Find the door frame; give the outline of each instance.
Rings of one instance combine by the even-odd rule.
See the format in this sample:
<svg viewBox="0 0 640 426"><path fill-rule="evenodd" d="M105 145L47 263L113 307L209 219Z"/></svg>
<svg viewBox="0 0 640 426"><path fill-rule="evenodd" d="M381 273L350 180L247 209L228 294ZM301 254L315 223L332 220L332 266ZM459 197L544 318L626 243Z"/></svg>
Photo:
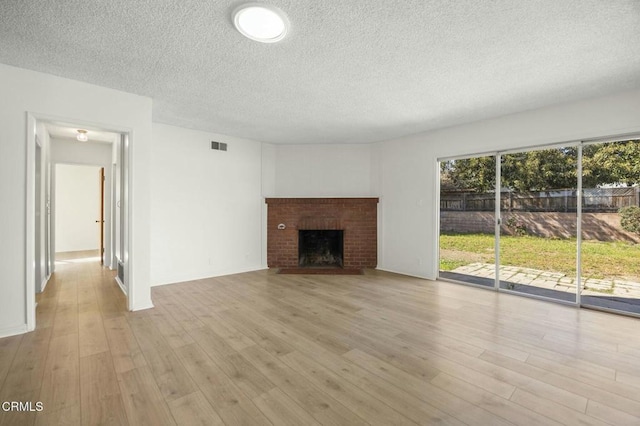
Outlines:
<svg viewBox="0 0 640 426"><path fill-rule="evenodd" d="M497 152L496 157L496 203L495 207L496 221L496 225L494 238L496 239L496 278L494 284L496 291L562 304L580 307L581 280L580 261L581 243L582 239L581 230L582 215L581 214L582 196L581 185L582 181L581 168L582 141L570 141L570 142L539 145L533 147L512 149ZM500 249L501 235L500 228L502 223L501 194L497 189L502 188L501 173L502 156L504 155L547 150L560 149L563 148L577 148L576 169L577 176L576 187L577 204L576 217L576 260L578 269L576 271L576 292L574 301L569 301L556 298L520 292L500 287L500 278L499 274L500 264Z"/></svg>
<svg viewBox="0 0 640 426"><path fill-rule="evenodd" d="M79 120L30 112L26 112L27 123L26 140L27 161L26 168L26 218L25 241L25 319L27 331L33 331L36 326L36 304L35 295L36 291L35 276L35 209L36 205L35 201L36 131L39 122L50 122L63 123L69 126L103 130L126 135L128 143L121 147L131 159L132 130L129 128L110 124L90 122ZM125 271L125 278L128 287L127 306L130 311L133 307L133 300L132 296L134 284L131 279L131 272L133 263L131 233L127 233L125 243L125 248L129 254ZM132 187L133 162L128 160L126 169L122 168L122 172L128 174L127 185L128 203L129 207L126 216L126 225L131 231L132 221L132 209L134 194Z"/></svg>
<svg viewBox="0 0 640 426"><path fill-rule="evenodd" d="M104 266L105 246L104 236L105 222L104 206L105 188L105 168L103 165L99 170L100 201L99 218L97 221L99 224L100 229L99 248L100 262L101 266Z"/></svg>
<svg viewBox="0 0 640 426"><path fill-rule="evenodd" d="M51 194L52 194L52 206L53 210L51 215L54 228L57 221L56 210L58 195L57 187L58 183L58 166L83 167L94 168L99 173L101 169L105 168L102 164L95 162L56 161L56 162L51 161L52 169L52 176L53 186ZM102 213L102 219L95 220L96 225L101 220L103 220L102 229L108 224L109 229L114 221L112 216L107 223L105 222L104 209L104 204L98 206ZM56 255L55 245L58 235L53 231L52 257L55 263L55 253ZM104 195L98 189L99 203L104 203ZM112 204L116 194L109 193L110 203L108 204ZM99 241L100 247L105 248L105 244ZM114 178L111 175L110 180ZM110 265L104 265L108 267Z"/></svg>

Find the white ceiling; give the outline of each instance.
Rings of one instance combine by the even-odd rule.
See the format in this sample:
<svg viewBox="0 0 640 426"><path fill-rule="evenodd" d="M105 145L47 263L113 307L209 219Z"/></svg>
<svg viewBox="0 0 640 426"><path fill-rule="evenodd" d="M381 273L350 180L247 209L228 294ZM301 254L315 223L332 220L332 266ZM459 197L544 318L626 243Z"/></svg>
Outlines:
<svg viewBox="0 0 640 426"><path fill-rule="evenodd" d="M120 135L116 133L106 131L90 129L83 127L73 127L67 124L61 123L47 122L43 124L51 137L61 139L70 139L77 140L78 129L87 130L88 142L77 142L80 143L94 142L107 143L112 143L118 140Z"/></svg>
<svg viewBox="0 0 640 426"><path fill-rule="evenodd" d="M640 87L640 0L270 0L288 15L292 30L280 43L264 44L245 39L232 27L231 12L241 1L166 0L140 1L122 0L4 0L0 2L0 62L152 97L154 121L274 143L314 143L371 142L486 118Z"/></svg>

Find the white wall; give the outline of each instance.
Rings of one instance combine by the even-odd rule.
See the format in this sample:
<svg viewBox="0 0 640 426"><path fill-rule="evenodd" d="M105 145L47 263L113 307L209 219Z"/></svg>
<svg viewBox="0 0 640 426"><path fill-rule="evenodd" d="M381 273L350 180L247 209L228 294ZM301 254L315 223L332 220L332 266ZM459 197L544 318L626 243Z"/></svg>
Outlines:
<svg viewBox="0 0 640 426"><path fill-rule="evenodd" d="M105 171L104 224L105 265L113 269L116 267L112 263L112 237L111 233L112 217L111 191L113 175L112 170L113 144L101 142L79 142L75 140L55 138L51 138L51 163L56 164L72 164L104 167ZM54 193L53 206L56 211L53 217L56 226L53 235L54 244L57 251L88 250L86 249L72 249L68 247L87 246L87 243L79 244L70 244L66 242L59 245L58 223L57 210L58 194ZM99 245L99 241L94 245L87 249L96 249ZM93 216L97 215L100 211L96 210ZM93 181L97 186L97 177Z"/></svg>
<svg viewBox="0 0 640 426"><path fill-rule="evenodd" d="M334 144L330 145L275 145L275 196L282 197L326 197L375 196L372 186L371 177L371 161L372 145L352 144L341 145Z"/></svg>
<svg viewBox="0 0 640 426"><path fill-rule="evenodd" d="M85 166L57 164L55 170L55 253L72 251L97 250L100 244L98 225L95 221L99 218L100 200L99 181L98 177L100 168L95 166Z"/></svg>
<svg viewBox="0 0 640 426"><path fill-rule="evenodd" d="M264 143L262 145L262 161L261 166L262 172L261 176L262 184L262 198L276 197L276 154L277 150L275 145ZM267 268L267 238L268 234L267 229L267 220L268 208L266 203L262 203L261 209L262 211L262 236L261 234L262 242L261 252L262 254L261 264L262 268Z"/></svg>
<svg viewBox="0 0 640 426"><path fill-rule="evenodd" d="M132 205L132 255L133 267L130 272L130 279L133 283L130 302L133 309L140 309L151 306L149 283L149 158L151 142L151 126L152 104L150 99L110 89L0 64L0 91L2 98L0 105L0 198L4 204L13 207L0 209L0 233L2 240L0 247L0 337L26 331L27 318L26 303L26 236L27 222L26 199L27 167L32 168L27 161L27 111L40 117L55 118L66 121L112 130L129 130L132 135L132 185L135 199Z"/></svg>
<svg viewBox="0 0 640 426"><path fill-rule="evenodd" d="M640 132L640 91L631 91L606 97L550 107L421 134L376 144L373 166L379 174L381 221L379 268L432 279L437 275L438 234L437 223L437 158L563 142Z"/></svg>
<svg viewBox="0 0 640 426"><path fill-rule="evenodd" d="M107 167L111 165L112 159L112 152L113 148L111 143L98 142L79 142L75 140L51 138L51 160L55 163L63 163L83 165L94 165L102 167Z"/></svg>
<svg viewBox="0 0 640 426"><path fill-rule="evenodd" d="M153 127L154 141L152 156L151 271L151 280L153 285L177 282L258 269L262 268L263 205L261 171L262 167L261 144L257 142L154 123ZM211 150L210 141L228 142L228 152Z"/></svg>

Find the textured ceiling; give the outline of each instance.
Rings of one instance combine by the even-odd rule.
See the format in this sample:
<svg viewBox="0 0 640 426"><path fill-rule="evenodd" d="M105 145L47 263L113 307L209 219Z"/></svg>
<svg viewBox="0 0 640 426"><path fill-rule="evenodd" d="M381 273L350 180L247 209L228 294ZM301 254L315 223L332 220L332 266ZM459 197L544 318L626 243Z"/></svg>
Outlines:
<svg viewBox="0 0 640 426"><path fill-rule="evenodd" d="M640 87L640 43L636 32L640 25L640 0L275 0L269 3L282 9L288 16L292 27L285 41L267 45L244 38L233 27L230 14L239 1L165 0L1 0L0 5L0 62L152 97L154 121L274 143L312 143L371 142L563 102L572 101Z"/></svg>

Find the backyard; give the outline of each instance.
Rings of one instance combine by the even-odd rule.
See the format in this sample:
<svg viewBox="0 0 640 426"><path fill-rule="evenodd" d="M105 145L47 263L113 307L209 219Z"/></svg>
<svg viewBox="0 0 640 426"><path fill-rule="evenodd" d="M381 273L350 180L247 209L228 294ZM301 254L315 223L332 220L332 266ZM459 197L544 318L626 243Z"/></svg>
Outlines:
<svg viewBox="0 0 640 426"><path fill-rule="evenodd" d="M500 236L501 251L500 260L502 265L535 269L566 274L568 276L576 276L576 238L562 239L529 236ZM582 277L601 279L619 279L633 281L640 281L640 245L623 242L606 242L582 240ZM441 233L440 238L440 270L451 271L459 267L472 263L494 263L494 235L481 233Z"/></svg>

